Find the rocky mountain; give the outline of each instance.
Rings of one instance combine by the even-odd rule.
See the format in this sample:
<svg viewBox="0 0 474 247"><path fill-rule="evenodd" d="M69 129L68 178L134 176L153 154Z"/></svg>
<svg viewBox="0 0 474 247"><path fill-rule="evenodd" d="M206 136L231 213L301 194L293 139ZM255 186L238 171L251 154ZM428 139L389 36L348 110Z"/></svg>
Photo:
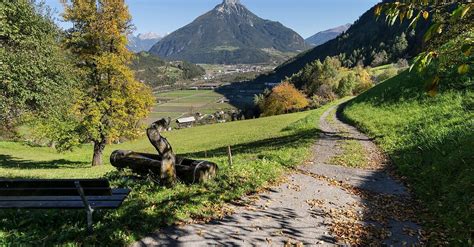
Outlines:
<svg viewBox="0 0 474 247"><path fill-rule="evenodd" d="M180 29L168 35L150 49L151 53L169 60L184 60L195 63L225 64L252 63L261 63L271 61L274 56L283 53L304 51L307 47L303 38L297 33L278 22L263 19L254 14L237 0L225 0L212 10L199 17L191 23Z"/></svg>
<svg viewBox="0 0 474 247"><path fill-rule="evenodd" d="M155 33L150 33L152 32L148 33L147 33L135 35L129 35L128 38L128 42L129 42L127 46L129 50L135 53L141 52L143 51L147 51L154 45L159 41L163 38L162 37Z"/></svg>
<svg viewBox="0 0 474 247"><path fill-rule="evenodd" d="M318 46L323 44L330 40L334 39L342 33L348 30L351 25L352 24L347 24L338 27L319 32L305 40L307 44L314 46Z"/></svg>

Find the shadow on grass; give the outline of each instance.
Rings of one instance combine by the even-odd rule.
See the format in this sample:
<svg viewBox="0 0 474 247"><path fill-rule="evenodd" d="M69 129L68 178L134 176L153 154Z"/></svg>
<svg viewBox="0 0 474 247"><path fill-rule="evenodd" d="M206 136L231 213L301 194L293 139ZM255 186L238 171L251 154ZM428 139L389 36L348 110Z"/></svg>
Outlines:
<svg viewBox="0 0 474 247"><path fill-rule="evenodd" d="M277 151L282 148L295 147L302 145L311 145L320 132L315 129L291 132L286 136L233 146L233 154L251 154L256 156L240 167L237 165L231 168L224 166L219 171L218 177L213 181L205 184L189 186L179 185L172 189L162 188L147 180L131 176L125 172L111 172L106 176L116 188L128 187L133 191L119 210L99 210L94 214L95 226L95 231L92 235L88 235L85 230L86 222L85 211L78 210L0 210L0 245L37 243L41 245L52 245L79 244L107 246L121 246L137 240L162 227L171 225L188 216L201 217L214 216L219 210L219 205L224 202L230 202L256 190L269 180L276 179L274 170L276 162L282 166L297 165L285 163L284 158L279 157ZM256 165L254 173L245 173L247 177L243 177L239 171L251 166L253 162L266 158L267 154L275 162ZM207 151L207 156L226 157L226 147ZM181 155L187 157L199 157L204 158L204 152L198 152ZM2 165L11 163L11 157L2 156ZM50 166L55 166L55 162L50 162ZM33 161L25 163L32 165ZM73 165L66 161L67 165Z"/></svg>
<svg viewBox="0 0 474 247"><path fill-rule="evenodd" d="M427 227L434 229L429 241L444 241L461 245L466 244L472 239L472 231L474 224L471 217L474 194L473 186L474 182L473 170L474 159L472 144L474 140L474 133L468 121L461 123L451 115L441 116L446 119L440 119L439 115L434 117L426 113L423 118L414 120L399 133L402 137L403 142L392 146L389 155L399 174L406 177L415 195L423 204L423 208L427 209L422 216L428 223ZM364 94L360 97L348 102L348 106L364 103L370 108L382 109L387 106L398 108L400 103L405 101L414 107L428 100L434 101L433 106L447 104L441 96L429 98L422 93L424 89L421 87L407 86L406 83L416 83L412 80L402 80L398 76L374 88L372 92ZM372 120L359 116L361 122L354 121L345 115L341 114L343 120L363 130ZM388 143L402 127L398 129L388 130L379 130L379 132L387 133L387 136L377 136L376 141ZM431 131L433 135L428 138L423 136L423 131ZM465 110L465 119L469 119L469 110ZM376 114L371 117L380 122ZM443 234L435 233L440 229ZM439 122L429 123L434 119ZM432 124L431 129L425 126ZM386 108L387 112L393 108ZM464 97L463 93L458 93Z"/></svg>
<svg viewBox="0 0 474 247"><path fill-rule="evenodd" d="M342 132L327 132L316 129L309 129L300 131L291 135L275 138L271 138L249 143L240 144L232 146L232 153L247 154L257 154L266 151L273 151L278 150L284 147L298 147L298 146L308 142L314 142L315 138L321 138L339 140L351 140L368 141L365 139L361 139L349 137ZM214 149L205 151L190 153L178 154L182 157L201 158L210 157L227 156L227 146ZM257 158L263 158L263 155L258 155ZM286 164L280 164L284 166Z"/></svg>
<svg viewBox="0 0 474 247"><path fill-rule="evenodd" d="M47 169L70 168L85 168L89 166L88 162L73 161L64 159L60 159L47 161L37 161L25 160L14 157L10 155L6 155L0 154L0 168L23 169Z"/></svg>
<svg viewBox="0 0 474 247"><path fill-rule="evenodd" d="M184 228L176 227L169 227L149 235L135 244L136 247L153 246L213 246L270 245L278 245L283 246L288 239L295 239L309 246L319 243L337 245L338 241L327 233L320 235L315 229L330 228L330 215L320 207L313 208L308 211L301 211L300 206L295 203L294 207L287 207L277 203L273 203L264 207L255 206L252 210L246 210L219 220L215 220L205 224L193 224ZM407 227L418 227L408 222L400 222L394 220L387 222L388 228L392 230L394 236L387 239L380 237L382 233L381 226L368 227L380 220L376 217L385 214L387 198L406 196L402 186L387 176L383 170L367 171L366 176L361 176L354 187L361 190L361 214L360 225L355 224L350 220L338 215L337 220L345 220L341 228L354 228L353 235L361 241L361 246L382 245L401 245L403 240L413 244L417 239L404 234L403 230ZM270 139L259 142L236 146L234 150L245 151L249 150L258 152L258 147L267 145L277 149L282 147L280 141L290 141L286 144L296 144L293 139L303 141L311 134L314 142L314 136L319 135L321 142L316 145L327 145L328 141L334 142L346 140L371 141L366 138L350 138L345 132L312 130L299 132L295 135L284 138ZM285 200L289 198L279 196L280 191L274 191L269 194L265 194L258 196L264 201ZM322 225L307 224L303 223L306 217L322 218ZM321 196L319 191L314 194L305 194L304 197L311 196ZM225 154L225 150L212 150L219 154ZM366 236L359 230L365 225ZM338 191L331 189L331 196ZM344 172L350 169L341 167ZM202 155L202 153L197 153L189 155ZM408 208L407 204L399 203ZM400 205L394 203L393 207ZM324 186L321 190L327 190ZM349 182L343 180L344 184Z"/></svg>

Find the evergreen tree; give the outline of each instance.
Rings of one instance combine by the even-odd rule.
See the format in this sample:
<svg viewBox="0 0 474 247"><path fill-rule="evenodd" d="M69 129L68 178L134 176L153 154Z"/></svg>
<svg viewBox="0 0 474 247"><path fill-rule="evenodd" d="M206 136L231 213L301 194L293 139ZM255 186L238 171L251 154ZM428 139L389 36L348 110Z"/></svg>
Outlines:
<svg viewBox="0 0 474 247"><path fill-rule="evenodd" d="M92 166L102 165L102 153L106 144L124 137L133 138L140 134L140 121L147 116L153 102L153 98L150 89L136 80L128 66L133 56L126 48L127 40L127 35L130 29L130 16L128 9L123 0L63 0L65 9L64 20L73 23L73 27L69 30L65 43L72 53L76 55L78 61L77 65L83 72L84 88L77 114L81 116L81 124L89 141L93 141L94 147Z"/></svg>

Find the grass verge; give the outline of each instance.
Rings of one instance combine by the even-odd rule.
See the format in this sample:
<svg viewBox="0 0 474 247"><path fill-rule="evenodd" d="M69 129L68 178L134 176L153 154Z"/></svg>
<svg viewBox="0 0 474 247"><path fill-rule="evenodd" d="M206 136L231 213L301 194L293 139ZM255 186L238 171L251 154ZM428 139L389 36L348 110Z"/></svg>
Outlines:
<svg viewBox="0 0 474 247"><path fill-rule="evenodd" d="M335 156L328 162L334 165L356 168L362 168L367 166L369 161L367 152L363 146L359 141L347 139L338 141L338 144L341 148L341 154ZM335 118L337 109L333 109L327 116L325 120L333 126L342 135L347 137L348 135L345 128L337 123Z"/></svg>
<svg viewBox="0 0 474 247"><path fill-rule="evenodd" d="M474 103L474 93L471 86L461 90L448 89L443 90L435 97L429 97L425 92L424 85L417 77L406 72L398 76L384 82L349 102L343 113L346 118L363 130L370 136L375 137L379 145L391 158L402 176L406 177L413 190L431 216L432 222L427 222L427 226L443 230L448 234L447 239L451 245L472 245L472 229L474 229L474 220L472 212L474 203L474 154L473 150L474 136Z"/></svg>
<svg viewBox="0 0 474 247"><path fill-rule="evenodd" d="M362 168L368 165L367 153L365 149L359 141L355 140L345 140L341 141L342 153L332 158L330 161L331 164L336 165L355 168Z"/></svg>

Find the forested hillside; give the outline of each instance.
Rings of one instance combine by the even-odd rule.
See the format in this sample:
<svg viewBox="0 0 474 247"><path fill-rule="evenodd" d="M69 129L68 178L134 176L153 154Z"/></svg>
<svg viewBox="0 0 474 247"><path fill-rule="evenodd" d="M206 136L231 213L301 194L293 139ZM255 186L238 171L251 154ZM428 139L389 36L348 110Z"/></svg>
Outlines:
<svg viewBox="0 0 474 247"><path fill-rule="evenodd" d="M374 14L375 8L372 8L365 13L342 35L324 44L302 53L278 67L274 72L259 79L266 80L277 81L298 72L306 65L318 59L323 60L329 56L338 56L342 62L344 66L351 67L359 65L364 66L376 66L393 62L397 62L399 58L410 58L422 51L422 36L429 26L429 22L423 22L418 24L416 30L410 31L406 31L410 21L405 21L400 25L388 26L384 17L377 18Z"/></svg>
<svg viewBox="0 0 474 247"><path fill-rule="evenodd" d="M152 87L163 86L170 86L181 80L189 80L204 75L205 71L202 67L185 61L177 61L173 62L165 61L156 56L146 52L143 52L136 54L131 66L135 73L136 78L141 81Z"/></svg>

